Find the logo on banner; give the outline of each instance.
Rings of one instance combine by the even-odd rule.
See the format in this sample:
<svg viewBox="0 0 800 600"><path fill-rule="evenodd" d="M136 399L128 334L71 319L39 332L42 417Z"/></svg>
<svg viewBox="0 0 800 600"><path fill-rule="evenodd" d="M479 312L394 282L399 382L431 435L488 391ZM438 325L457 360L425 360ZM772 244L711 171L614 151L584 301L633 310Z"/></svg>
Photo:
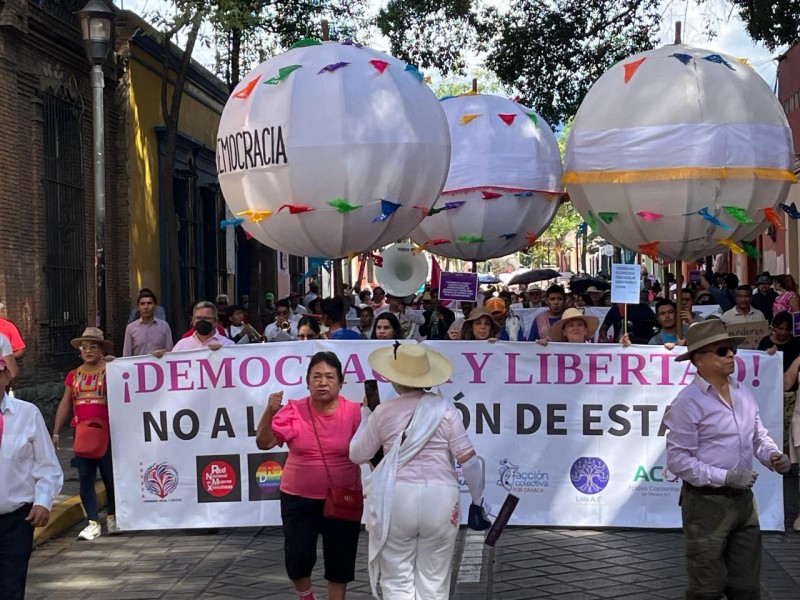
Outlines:
<svg viewBox="0 0 800 600"><path fill-rule="evenodd" d="M648 469L645 465L640 465L637 470L632 481L637 482L662 482L675 483L679 481L679 477L675 475L664 466L658 465L653 466Z"/></svg>
<svg viewBox="0 0 800 600"><path fill-rule="evenodd" d="M644 465L640 465L637 469L633 477L633 484L629 486L630 490L642 496L673 496L679 489L680 480L678 476L669 471L665 466L659 465L648 467Z"/></svg>
<svg viewBox="0 0 800 600"><path fill-rule="evenodd" d="M200 456L196 457L197 465L197 480L198 502L228 502L241 501L240 460L238 455L219 455L215 456Z"/></svg>
<svg viewBox="0 0 800 600"><path fill-rule="evenodd" d="M156 496L161 499L165 498L177 488L179 479L177 470L171 465L165 462L151 464L143 473L142 481L144 489L151 494Z"/></svg>
<svg viewBox="0 0 800 600"><path fill-rule="evenodd" d="M507 459L501 459L499 462L499 478L497 485L503 487L506 491L524 493L543 493L549 485L549 474L540 470L528 471L520 471L519 466L512 463Z"/></svg>
<svg viewBox="0 0 800 600"><path fill-rule="evenodd" d="M253 501L272 500L280 500L280 487L281 479L288 453L284 452L276 453L266 453L248 454L249 492L249 500Z"/></svg>
<svg viewBox="0 0 800 600"><path fill-rule="evenodd" d="M597 457L581 457L574 462L570 470L570 479L574 487L580 492L587 495L594 495L604 490L608 483L610 476L609 468L603 460Z"/></svg>

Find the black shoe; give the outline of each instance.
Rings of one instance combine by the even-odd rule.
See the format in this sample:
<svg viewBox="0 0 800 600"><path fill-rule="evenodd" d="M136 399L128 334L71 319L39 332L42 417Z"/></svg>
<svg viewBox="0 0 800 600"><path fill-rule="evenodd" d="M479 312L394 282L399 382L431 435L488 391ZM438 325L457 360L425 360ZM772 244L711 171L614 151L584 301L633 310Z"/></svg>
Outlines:
<svg viewBox="0 0 800 600"><path fill-rule="evenodd" d="M467 524L469 528L478 531L483 531L489 528L492 524L488 519L484 509L482 505L470 504Z"/></svg>

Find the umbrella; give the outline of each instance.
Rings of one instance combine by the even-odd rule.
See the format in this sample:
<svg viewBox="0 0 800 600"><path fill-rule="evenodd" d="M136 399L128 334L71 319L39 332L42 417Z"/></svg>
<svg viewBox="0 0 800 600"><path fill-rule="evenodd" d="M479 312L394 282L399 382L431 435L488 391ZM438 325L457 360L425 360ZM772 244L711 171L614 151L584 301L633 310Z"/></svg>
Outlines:
<svg viewBox="0 0 800 600"><path fill-rule="evenodd" d="M593 286L599 290L604 291L610 289L610 284L604 280L591 277L585 277L581 278L574 278L569 283L570 290L576 294L584 294L588 288Z"/></svg>
<svg viewBox="0 0 800 600"><path fill-rule="evenodd" d="M306 40L271 58L246 75L230 97L220 119L217 147L219 179L226 202L234 216L243 218L242 227L258 241L288 254L336 259L381 247L407 236L423 219L423 211L432 208L447 178L450 150L448 123L439 102L414 66L358 44Z"/></svg>
<svg viewBox="0 0 800 600"><path fill-rule="evenodd" d="M536 282L555 278L559 276L559 272L552 269L533 269L515 276L508 282L508 285L525 285Z"/></svg>
<svg viewBox="0 0 800 600"><path fill-rule="evenodd" d="M479 283L484 284L490 284L499 283L503 282L499 278L494 275L490 273L484 273L478 275L478 279Z"/></svg>
<svg viewBox="0 0 800 600"><path fill-rule="evenodd" d="M531 109L500 96L477 94L443 99L442 106L449 125L452 147L449 172L444 189L435 206L410 235L415 243L426 246L429 252L445 257L480 261L509 255L530 245L547 227L555 216L563 190L561 182L562 167L558 144L550 126Z"/></svg>
<svg viewBox="0 0 800 600"><path fill-rule="evenodd" d="M751 245L738 246L744 240L751 240L770 223L778 222L777 205L784 202L795 178L792 172L794 157L791 133L784 111L771 89L755 70L733 57L684 45L667 45L620 61L599 78L586 95L574 119L566 152L564 179L574 207L597 233L614 245L669 260L690 260L721 252L725 247L738 253L755 252Z"/></svg>

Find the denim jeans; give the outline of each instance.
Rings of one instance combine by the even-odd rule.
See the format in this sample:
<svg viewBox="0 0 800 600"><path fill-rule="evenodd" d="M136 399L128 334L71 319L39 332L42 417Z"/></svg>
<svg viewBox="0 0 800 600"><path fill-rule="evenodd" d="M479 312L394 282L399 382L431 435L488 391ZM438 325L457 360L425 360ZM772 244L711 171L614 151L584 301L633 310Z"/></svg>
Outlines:
<svg viewBox="0 0 800 600"><path fill-rule="evenodd" d="M115 515L115 503L112 464L111 447L110 443L107 451L101 459L92 459L75 456L73 463L78 470L80 485L80 495L83 506L89 520L98 521L98 510L95 491L95 485L98 467L106 490L108 515Z"/></svg>

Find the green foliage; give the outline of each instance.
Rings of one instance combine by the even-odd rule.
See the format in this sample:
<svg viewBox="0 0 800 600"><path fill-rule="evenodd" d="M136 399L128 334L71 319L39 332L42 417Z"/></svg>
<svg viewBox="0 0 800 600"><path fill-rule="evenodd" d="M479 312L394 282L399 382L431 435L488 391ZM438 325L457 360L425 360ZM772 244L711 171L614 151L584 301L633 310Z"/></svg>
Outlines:
<svg viewBox="0 0 800 600"><path fill-rule="evenodd" d="M568 115L574 115L591 84L613 64L637 52L652 48L657 42L660 0L632 0L623 3L616 0L554 0L548 3L537 0L514 0L508 12L503 16L499 29L499 36L486 60L487 67L495 72L503 83L520 91L523 103L533 108L552 126L562 123Z"/></svg>
<svg viewBox="0 0 800 600"><path fill-rule="evenodd" d="M753 40L764 43L767 48L771 51L782 45L793 45L800 37L800 2L796 0L728 0L738 12L747 29L748 33ZM698 0L700 4L709 0Z"/></svg>
<svg viewBox="0 0 800 600"><path fill-rule="evenodd" d="M478 92L482 94L492 94L502 96L509 96L509 90L503 86L496 76L491 72L484 69L476 69L471 70L471 77L477 79L478 88ZM432 85L432 88L436 96L440 98L447 96L456 96L471 91L472 87L472 81L463 77L450 77Z"/></svg>
<svg viewBox="0 0 800 600"><path fill-rule="evenodd" d="M477 0L391 0L378 13L377 23L380 30L390 41L390 54L422 68L435 68L445 75L465 72L467 54L486 50L488 41L493 37L497 16L497 11Z"/></svg>
<svg viewBox="0 0 800 600"><path fill-rule="evenodd" d="M216 72L232 88L239 82L240 75L248 72L271 56L282 51L303 38L322 38L322 19L327 20L329 25L329 36L331 40L343 40L349 38L364 40L369 30L370 19L367 13L368 0L287 0L283 2L275 2L271 0L215 0L216 7L209 21L214 31L214 44L217 49Z"/></svg>

